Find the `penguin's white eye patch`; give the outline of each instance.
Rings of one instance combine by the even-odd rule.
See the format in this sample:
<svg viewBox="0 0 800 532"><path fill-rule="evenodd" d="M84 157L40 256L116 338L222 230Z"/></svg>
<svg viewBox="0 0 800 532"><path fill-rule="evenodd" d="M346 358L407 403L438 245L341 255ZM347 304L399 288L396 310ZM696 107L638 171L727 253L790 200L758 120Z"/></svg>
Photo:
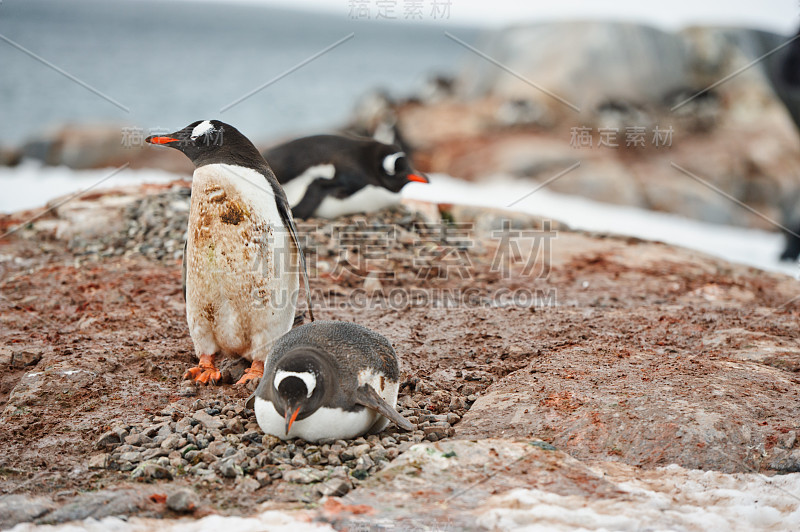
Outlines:
<svg viewBox="0 0 800 532"><path fill-rule="evenodd" d="M209 120L205 120L193 128L191 138L193 140L215 129L213 125Z"/></svg>
<svg viewBox="0 0 800 532"><path fill-rule="evenodd" d="M275 375L273 384L275 389L278 390L280 384L286 377L295 377L301 379L307 387L307 397L311 397L316 385L316 376L310 372L295 372L280 370L278 370Z"/></svg>
<svg viewBox="0 0 800 532"><path fill-rule="evenodd" d="M395 167L397 159L398 159L407 155L403 152L399 152L386 156L383 160L383 167L385 171L388 175L395 175L396 171Z"/></svg>

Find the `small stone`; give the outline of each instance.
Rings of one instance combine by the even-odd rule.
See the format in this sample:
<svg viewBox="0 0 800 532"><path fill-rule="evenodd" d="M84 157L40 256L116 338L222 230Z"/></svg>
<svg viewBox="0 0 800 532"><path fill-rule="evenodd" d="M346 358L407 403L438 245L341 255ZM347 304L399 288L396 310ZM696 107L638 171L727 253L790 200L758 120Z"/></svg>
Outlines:
<svg viewBox="0 0 800 532"><path fill-rule="evenodd" d="M269 473L265 471L257 471L255 474L255 478L259 483L260 486L263 487L270 484L272 481L271 477Z"/></svg>
<svg viewBox="0 0 800 532"><path fill-rule="evenodd" d="M303 468L283 472L283 479L288 482L303 484L309 484L314 482L318 482L324 478L324 473L315 469L309 468Z"/></svg>
<svg viewBox="0 0 800 532"><path fill-rule="evenodd" d="M175 432L183 434L189 430L192 426L193 418L187 416L184 417L176 423Z"/></svg>
<svg viewBox="0 0 800 532"><path fill-rule="evenodd" d="M108 467L110 460L110 455L107 453L103 453L91 457L88 464L89 469L104 469Z"/></svg>
<svg viewBox="0 0 800 532"><path fill-rule="evenodd" d="M462 396L452 396L449 405L449 410L462 410L467 408L466 399Z"/></svg>
<svg viewBox="0 0 800 532"><path fill-rule="evenodd" d="M149 460L160 457L169 455L169 451L160 447L155 447L157 448L152 448L148 449L142 453L142 460Z"/></svg>
<svg viewBox="0 0 800 532"><path fill-rule="evenodd" d="M176 468L181 466L184 462L182 455L180 451L174 450L168 455L169 463L171 466Z"/></svg>
<svg viewBox="0 0 800 532"><path fill-rule="evenodd" d="M241 489L246 492L252 492L258 490L261 486L260 482L254 478L250 477L241 477L237 482L237 486Z"/></svg>
<svg viewBox="0 0 800 532"><path fill-rule="evenodd" d="M258 431L254 430L250 430L243 435L241 439L244 442L248 442L254 444L258 444L262 442L262 436Z"/></svg>
<svg viewBox="0 0 800 532"><path fill-rule="evenodd" d="M181 397L194 397L198 395L198 392L195 386L194 386L188 381L184 381L177 395Z"/></svg>
<svg viewBox="0 0 800 532"><path fill-rule="evenodd" d="M172 450L177 448L182 436L173 433L166 437L161 443L161 448L167 450Z"/></svg>
<svg viewBox="0 0 800 532"><path fill-rule="evenodd" d="M261 440L263 446L267 449L271 449L275 447L281 443L281 440L277 437L273 435L264 435Z"/></svg>
<svg viewBox="0 0 800 532"><path fill-rule="evenodd" d="M172 493L167 497L166 502L167 507L171 510L180 513L187 513L192 512L198 507L198 500L196 494L192 491L188 489L181 489Z"/></svg>
<svg viewBox="0 0 800 532"><path fill-rule="evenodd" d="M230 448L230 446L227 442L223 441L212 441L208 446L206 450L215 456L220 457L224 455L226 450Z"/></svg>
<svg viewBox="0 0 800 532"><path fill-rule="evenodd" d="M145 481L160 480L172 480L173 477L170 471L166 468L156 463L150 462L146 462L141 464L132 471L131 478L138 481L140 479Z"/></svg>
<svg viewBox="0 0 800 532"><path fill-rule="evenodd" d="M186 446L180 449L182 456L186 457L187 453L191 451L196 451L198 450L196 445L192 444L187 444Z"/></svg>
<svg viewBox="0 0 800 532"><path fill-rule="evenodd" d="M328 453L327 458L328 464L335 466L341 465L341 460L339 455L335 453Z"/></svg>
<svg viewBox="0 0 800 532"><path fill-rule="evenodd" d="M359 457L357 461L354 470L368 470L375 465L375 463L372 458L368 455L364 455Z"/></svg>
<svg viewBox="0 0 800 532"><path fill-rule="evenodd" d="M111 430L104 433L97 439L94 445L95 449L100 449L111 448L121 443L121 440L119 436L115 431Z"/></svg>
<svg viewBox="0 0 800 532"><path fill-rule="evenodd" d="M127 436L124 440L126 444L140 447L152 442L152 438L148 437L143 433L134 433Z"/></svg>
<svg viewBox="0 0 800 532"><path fill-rule="evenodd" d="M157 436L162 438L165 439L172 435L173 433L172 429L169 424L170 423L165 423L164 425L160 427L158 431Z"/></svg>
<svg viewBox="0 0 800 532"><path fill-rule="evenodd" d="M201 410L194 413L193 418L202 424L206 429L213 430L218 430L224 427L224 423L218 418L209 414L206 410Z"/></svg>
<svg viewBox="0 0 800 532"><path fill-rule="evenodd" d="M387 458L387 451L381 446L370 451L369 456L372 460L376 462L381 461L385 461Z"/></svg>
<svg viewBox="0 0 800 532"><path fill-rule="evenodd" d="M306 459L310 465L319 465L322 461L322 457L321 453L318 451L313 453L306 456Z"/></svg>
<svg viewBox="0 0 800 532"><path fill-rule="evenodd" d="M351 484L347 479L337 478L332 478L315 486L315 491L321 496L327 496L340 497L346 495L351 489Z"/></svg>
<svg viewBox="0 0 800 532"><path fill-rule="evenodd" d="M228 419L227 426L228 430L236 434L244 433L245 430L242 421L238 418Z"/></svg>
<svg viewBox="0 0 800 532"><path fill-rule="evenodd" d="M769 468L784 473L796 473L800 472L800 449L792 451L781 451L780 453L776 453L775 456L769 464Z"/></svg>
<svg viewBox="0 0 800 532"><path fill-rule="evenodd" d="M794 431L789 431L779 442L780 446L785 449L792 449L795 445L797 441L797 433Z"/></svg>
<svg viewBox="0 0 800 532"><path fill-rule="evenodd" d="M221 460L216 467L217 472L224 477L229 478L235 478L239 476L243 475L243 471L241 467L237 463L236 465L235 459L232 457Z"/></svg>
<svg viewBox="0 0 800 532"><path fill-rule="evenodd" d="M140 461L142 453L138 451L131 451L120 454L119 461L124 462L136 462Z"/></svg>
<svg viewBox="0 0 800 532"><path fill-rule="evenodd" d="M301 468L307 465L308 465L308 461L302 454L298 453L291 459L291 465L298 468Z"/></svg>

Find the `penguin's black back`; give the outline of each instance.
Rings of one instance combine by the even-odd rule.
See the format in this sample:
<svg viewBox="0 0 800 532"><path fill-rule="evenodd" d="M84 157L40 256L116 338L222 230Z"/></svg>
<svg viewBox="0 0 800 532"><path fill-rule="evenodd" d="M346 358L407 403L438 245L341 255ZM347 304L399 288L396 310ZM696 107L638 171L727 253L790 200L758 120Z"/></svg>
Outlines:
<svg viewBox="0 0 800 532"><path fill-rule="evenodd" d="M282 184L301 174L310 167L318 165L331 164L340 169L357 168L363 171L378 173L383 156L401 151L399 147L381 143L372 139L364 139L333 135L317 135L294 140L267 150L262 154L276 175L278 180Z"/></svg>
<svg viewBox="0 0 800 532"><path fill-rule="evenodd" d="M381 373L391 380L396 382L399 377L399 366L396 354L390 342L383 336L360 325L348 322L334 321L315 321L293 329L277 341L268 359L264 374L271 374L271 370L284 355L296 347L310 346L329 354L342 380L348 380L346 376L357 379L359 372L366 369Z"/></svg>

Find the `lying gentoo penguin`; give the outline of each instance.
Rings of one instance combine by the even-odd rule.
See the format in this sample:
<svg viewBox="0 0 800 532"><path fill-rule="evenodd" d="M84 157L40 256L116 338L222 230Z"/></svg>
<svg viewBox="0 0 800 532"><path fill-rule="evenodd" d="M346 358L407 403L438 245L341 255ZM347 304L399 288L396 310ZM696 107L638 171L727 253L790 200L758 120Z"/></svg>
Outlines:
<svg viewBox="0 0 800 532"><path fill-rule="evenodd" d="M295 217L306 218L313 216L332 218L354 213L375 211L399 203L401 189L410 181L429 183L428 178L412 168L405 153L396 145L385 144L371 139L329 135L318 135L294 140L267 150L264 155L284 188Z"/></svg>
<svg viewBox="0 0 800 532"><path fill-rule="evenodd" d="M354 323L331 321L318 321L295 328L278 340L268 358L263 377L254 394L248 399L247 406L254 409L258 423L264 432L285 439L298 437L308 441L355 438L368 432L380 432L391 421L402 429L413 430L414 426L395 410L399 386L399 366L397 356L389 341L381 335Z"/></svg>
<svg viewBox="0 0 800 532"><path fill-rule="evenodd" d="M172 135L147 137L147 143L164 145L182 151L194 164L188 233L183 264L187 319L199 364L183 376L203 384L222 381L215 363L217 353L239 355L253 362L237 385L262 376L265 356L276 340L289 331L293 324L299 285L298 274L303 272L307 296L308 284L303 253L298 243L296 230L286 197L268 165L253 144L234 127L216 120L197 121Z"/></svg>

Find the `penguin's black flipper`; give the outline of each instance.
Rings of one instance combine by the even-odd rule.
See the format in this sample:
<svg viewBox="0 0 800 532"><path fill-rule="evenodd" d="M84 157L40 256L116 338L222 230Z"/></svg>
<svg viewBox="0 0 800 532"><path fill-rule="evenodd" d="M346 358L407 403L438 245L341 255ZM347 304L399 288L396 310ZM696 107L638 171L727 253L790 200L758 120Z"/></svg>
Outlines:
<svg viewBox="0 0 800 532"><path fill-rule="evenodd" d="M187 266L187 259L188 239L184 244L184 250L182 262L182 286L184 301L186 301L186 288Z"/></svg>
<svg viewBox="0 0 800 532"><path fill-rule="evenodd" d="M254 408L254 402L256 394L255 395L255 392L249 396L245 402L245 408L247 408L253 410Z"/></svg>
<svg viewBox="0 0 800 532"><path fill-rule="evenodd" d="M306 263L303 248L301 247L297 233L297 229L292 216L290 207L284 191L278 183L276 178L269 182L272 187L279 213L285 225L288 229L292 240L297 250L306 293L306 297L309 314L311 321L315 321L311 299ZM274 175L270 169L268 173Z"/></svg>
<svg viewBox="0 0 800 532"><path fill-rule="evenodd" d="M335 187L331 180L323 178L317 178L308 186L304 195L300 202L295 205L292 209L294 217L305 219L312 217L321 204L324 199L334 191Z"/></svg>
<svg viewBox="0 0 800 532"><path fill-rule="evenodd" d="M402 416L382 398L378 394L370 385L364 384L357 389L355 395L355 402L376 411L394 423L400 428L407 431L413 431L415 427L406 419Z"/></svg>

